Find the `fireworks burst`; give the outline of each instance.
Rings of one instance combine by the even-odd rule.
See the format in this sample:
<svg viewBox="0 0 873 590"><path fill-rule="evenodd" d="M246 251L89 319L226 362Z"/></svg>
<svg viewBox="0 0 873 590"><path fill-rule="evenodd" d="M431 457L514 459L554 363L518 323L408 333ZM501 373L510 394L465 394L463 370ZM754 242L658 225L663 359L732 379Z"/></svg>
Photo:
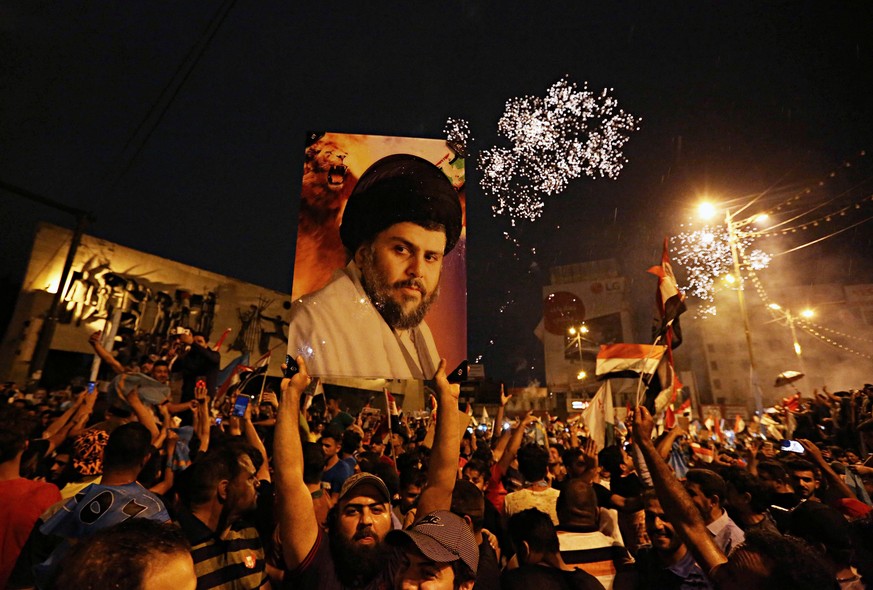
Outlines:
<svg viewBox="0 0 873 590"><path fill-rule="evenodd" d="M604 90L595 95L585 84L581 90L564 77L549 88L545 97L529 96L509 99L498 125L498 132L511 142L511 147L494 147L482 151L479 160L483 189L495 199L492 208L495 215L507 214L512 220L536 220L542 214L545 198L562 192L570 181L584 175L593 178L617 178L626 160L621 151L631 131L637 130L639 120L618 107L618 102Z"/></svg>
<svg viewBox="0 0 873 590"><path fill-rule="evenodd" d="M461 158L467 158L469 145L473 138L467 121L463 119L458 119L448 118L443 131L446 135L446 141L450 148Z"/></svg>
<svg viewBox="0 0 873 590"><path fill-rule="evenodd" d="M727 228L720 226L705 226L698 230L680 233L672 238L671 254L676 265L684 269L686 276L686 283L682 288L687 294L699 298L703 303L699 309L698 314L703 317L715 315L714 294L716 280L730 275L733 270L733 264ZM754 270L760 270L767 267L771 259L769 254L753 247L753 237L740 231L737 236L738 253L742 264Z"/></svg>

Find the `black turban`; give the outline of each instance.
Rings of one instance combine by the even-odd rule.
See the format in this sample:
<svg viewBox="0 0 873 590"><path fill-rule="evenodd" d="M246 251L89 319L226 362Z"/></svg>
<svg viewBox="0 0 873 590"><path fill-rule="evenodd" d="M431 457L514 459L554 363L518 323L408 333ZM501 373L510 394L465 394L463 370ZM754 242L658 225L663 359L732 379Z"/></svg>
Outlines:
<svg viewBox="0 0 873 590"><path fill-rule="evenodd" d="M354 254L362 243L372 239L380 232L397 223L410 222L425 226L436 222L445 227L446 239L445 255L451 251L457 243L461 234L462 212L458 193L444 173L433 164L417 156L406 154L395 154L383 158L371 165L358 180L346 204L340 228L340 237L345 247Z"/></svg>

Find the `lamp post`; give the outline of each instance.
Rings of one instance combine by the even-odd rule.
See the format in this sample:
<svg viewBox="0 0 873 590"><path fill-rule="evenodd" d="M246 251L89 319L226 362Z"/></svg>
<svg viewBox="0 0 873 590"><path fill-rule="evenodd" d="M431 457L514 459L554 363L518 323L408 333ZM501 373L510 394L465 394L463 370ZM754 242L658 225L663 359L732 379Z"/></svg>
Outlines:
<svg viewBox="0 0 873 590"><path fill-rule="evenodd" d="M741 271L738 250L736 226L729 210L725 210L725 222L727 226L729 244L734 267L734 271L738 282L737 294L740 311L743 321L745 337L747 345L750 367L750 385L755 403L756 414L763 414L762 394L757 374L757 368L754 355L750 325L744 294L744 279Z"/></svg>
<svg viewBox="0 0 873 590"><path fill-rule="evenodd" d="M728 239L734 270L735 280L738 284L736 289L740 312L742 317L750 367L750 385L755 404L755 410L758 415L763 413L762 391L758 380L756 360L754 355L749 317L744 294L744 280L741 270L739 255L737 228L747 224L751 219L745 219L739 222L735 221L734 217L746 207L742 207L733 216L729 209L725 209L724 220L727 229ZM712 217L716 211L715 207L710 203L702 203L699 207L699 214L705 218Z"/></svg>
<svg viewBox="0 0 873 590"><path fill-rule="evenodd" d="M579 371L576 374L576 383L580 383L585 381L587 374L582 367L583 361L584 363L582 345L583 341L595 344L591 341L583 336L589 333L589 328L583 324L576 326L570 326L567 331L570 341L569 346L575 346L578 352L578 359L580 363ZM569 387L571 392L573 391L572 380L567 379L572 383ZM586 385L583 382L583 391Z"/></svg>

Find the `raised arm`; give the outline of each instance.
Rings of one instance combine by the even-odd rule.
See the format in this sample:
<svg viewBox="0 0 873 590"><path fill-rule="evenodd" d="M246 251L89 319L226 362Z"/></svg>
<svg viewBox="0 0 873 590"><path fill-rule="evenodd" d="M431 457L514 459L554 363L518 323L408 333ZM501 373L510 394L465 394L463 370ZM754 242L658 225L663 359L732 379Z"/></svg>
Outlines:
<svg viewBox="0 0 873 590"><path fill-rule="evenodd" d="M460 430L460 418L458 410L459 384L449 384L446 374L446 361L442 358L435 376L438 411L435 436L427 473L427 483L419 496L417 514L422 516L437 510L450 510L452 493L457 475L460 452L461 435Z"/></svg>
<svg viewBox="0 0 873 590"><path fill-rule="evenodd" d="M262 440L261 440L251 419L252 404L249 404L242 419L242 424L243 436L247 443L258 450L263 460L257 474L258 480L271 481L267 452Z"/></svg>
<svg viewBox="0 0 873 590"><path fill-rule="evenodd" d="M512 394L506 394L504 384L501 382L500 389L500 403L495 420L491 438L493 442L499 439L503 431L503 422L505 415L505 407L512 397Z"/></svg>
<svg viewBox="0 0 873 590"><path fill-rule="evenodd" d="M160 432L156 424L152 411L144 405L139 396L136 386L127 393L126 399L139 422L148 429L152 437L152 445L156 445L160 435Z"/></svg>
<svg viewBox="0 0 873 590"><path fill-rule="evenodd" d="M688 494L671 469L658 452L651 438L654 422L651 415L643 406L639 406L634 413L633 422L633 435L635 443L641 452L650 472L658 498L670 522L705 572L711 572L717 567L727 562L727 558L718 547L706 527L701 515Z"/></svg>
<svg viewBox="0 0 873 590"><path fill-rule="evenodd" d="M521 446L526 428L538 419L529 410L518 426L513 432L511 436L507 447L498 461L498 466L501 473L505 473L516 456L518 451Z"/></svg>
<svg viewBox="0 0 873 590"><path fill-rule="evenodd" d="M115 373L120 374L125 372L124 368L118 360L108 351L104 348L101 342L102 332L98 331L89 336L89 343L92 347L99 358L110 366Z"/></svg>
<svg viewBox="0 0 873 590"><path fill-rule="evenodd" d="M661 440L657 446L658 454L665 460L667 460L673 447L673 443L678 439L687 434L681 426L677 425L669 431L667 435Z"/></svg>
<svg viewBox="0 0 873 590"><path fill-rule="evenodd" d="M818 447L811 441L807 439L798 439L798 441L803 447L811 461L818 466L828 483L829 488L836 498L844 498L857 499L855 495L845 482L831 467L822 455Z"/></svg>
<svg viewBox="0 0 873 590"><path fill-rule="evenodd" d="M301 396L311 380L306 368L304 359L298 356L297 360L300 370L293 378L282 380L282 392L274 435L274 469L276 496L276 508L285 565L290 569L297 567L310 552L318 537L318 525L311 496L303 478L303 452L299 430L300 402Z"/></svg>

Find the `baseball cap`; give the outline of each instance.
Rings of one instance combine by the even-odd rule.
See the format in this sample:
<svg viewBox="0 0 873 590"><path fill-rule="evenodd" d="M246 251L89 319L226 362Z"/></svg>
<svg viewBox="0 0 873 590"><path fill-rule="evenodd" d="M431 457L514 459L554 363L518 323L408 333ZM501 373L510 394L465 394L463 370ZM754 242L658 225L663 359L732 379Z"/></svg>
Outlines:
<svg viewBox="0 0 873 590"><path fill-rule="evenodd" d="M386 485L381 478L370 473L363 472L355 474L346 479L341 488L337 502L341 502L345 498L350 495L353 490L362 485L370 485L376 488L383 497L384 501L390 504L391 496Z"/></svg>
<svg viewBox="0 0 873 590"><path fill-rule="evenodd" d="M439 510L428 514L419 519L409 529L392 531L385 537L388 544L399 545L411 541L424 556L438 563L449 563L460 560L475 574L478 566L479 552L475 537L464 519L449 511Z"/></svg>

